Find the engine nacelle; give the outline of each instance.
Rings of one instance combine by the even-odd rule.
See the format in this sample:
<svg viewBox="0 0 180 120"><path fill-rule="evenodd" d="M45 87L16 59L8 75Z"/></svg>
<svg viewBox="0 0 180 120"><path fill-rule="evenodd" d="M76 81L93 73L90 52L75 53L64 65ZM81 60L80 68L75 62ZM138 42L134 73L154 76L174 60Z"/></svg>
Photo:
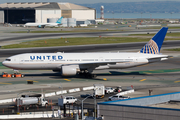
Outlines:
<svg viewBox="0 0 180 120"><path fill-rule="evenodd" d="M39 25L36 27L40 28L43 26Z"/></svg>
<svg viewBox="0 0 180 120"><path fill-rule="evenodd" d="M62 75L65 76L73 76L77 74L77 72L79 72L80 71L79 66L80 65L71 65L67 66L62 66L61 70L62 68Z"/></svg>

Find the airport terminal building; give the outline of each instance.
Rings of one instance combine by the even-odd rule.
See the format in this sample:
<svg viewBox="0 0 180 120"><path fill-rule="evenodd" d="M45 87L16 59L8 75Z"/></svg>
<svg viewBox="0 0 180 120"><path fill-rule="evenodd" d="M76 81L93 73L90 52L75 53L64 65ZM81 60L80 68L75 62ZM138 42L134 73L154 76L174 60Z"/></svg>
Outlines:
<svg viewBox="0 0 180 120"><path fill-rule="evenodd" d="M77 20L92 20L96 19L96 11L95 9L82 6L70 3L66 3L48 2L37 2L39 3L34 2L28 3L30 2L24 2L22 3L8 3L0 4L0 23L22 24L24 24L28 22L45 23L47 23L47 20L53 18L59 18L63 16L63 18L74 18Z"/></svg>

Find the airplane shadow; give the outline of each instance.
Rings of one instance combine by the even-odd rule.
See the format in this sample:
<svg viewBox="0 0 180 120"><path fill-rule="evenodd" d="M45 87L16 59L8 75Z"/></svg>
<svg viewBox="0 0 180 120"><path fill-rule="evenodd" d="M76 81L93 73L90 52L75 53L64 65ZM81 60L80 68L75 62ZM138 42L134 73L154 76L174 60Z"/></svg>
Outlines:
<svg viewBox="0 0 180 120"><path fill-rule="evenodd" d="M32 77L39 77L44 76L42 77L46 76L48 77L49 76L62 76L58 73L42 73L38 74L24 74L25 76Z"/></svg>
<svg viewBox="0 0 180 120"><path fill-rule="evenodd" d="M98 74L95 75L99 76L113 76L111 75L116 76L129 75L147 75L147 74L136 72L123 72L113 71L109 71L109 74L104 74L102 73Z"/></svg>
<svg viewBox="0 0 180 120"><path fill-rule="evenodd" d="M54 79L60 79L60 78L62 79L65 78L63 79L67 78L65 79L79 78L93 80L104 81L104 80L97 78L86 78L82 76L78 75L74 76L61 76L61 74L59 73L43 73L39 74L25 74L25 78L26 76L29 77L48 77ZM113 71L109 71L109 73L98 73L94 75L97 75L97 77L100 76L118 76L133 75L148 75L146 74L145 74L137 72L123 72Z"/></svg>

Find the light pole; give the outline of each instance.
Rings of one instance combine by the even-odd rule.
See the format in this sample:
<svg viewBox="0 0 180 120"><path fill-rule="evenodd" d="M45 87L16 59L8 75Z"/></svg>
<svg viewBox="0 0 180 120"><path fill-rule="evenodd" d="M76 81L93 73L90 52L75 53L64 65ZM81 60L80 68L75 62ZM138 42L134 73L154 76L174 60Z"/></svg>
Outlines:
<svg viewBox="0 0 180 120"><path fill-rule="evenodd" d="M96 120L96 97L90 96L88 96L82 100L76 99L80 101L81 101L82 106L81 111L82 115L80 116L82 116L82 120L83 120L84 116L83 107L83 103L87 98L92 97L93 97L94 101L95 106L94 104L95 108L95 111L94 109L95 115L94 113L95 117L95 120Z"/></svg>
<svg viewBox="0 0 180 120"><path fill-rule="evenodd" d="M96 97L97 96L93 97L94 99L95 109L94 113L95 111L95 120L96 120Z"/></svg>
<svg viewBox="0 0 180 120"><path fill-rule="evenodd" d="M92 96L87 96L86 98L81 101L82 105L81 111L82 115L82 120L83 120L84 116L83 107L83 102L88 98Z"/></svg>

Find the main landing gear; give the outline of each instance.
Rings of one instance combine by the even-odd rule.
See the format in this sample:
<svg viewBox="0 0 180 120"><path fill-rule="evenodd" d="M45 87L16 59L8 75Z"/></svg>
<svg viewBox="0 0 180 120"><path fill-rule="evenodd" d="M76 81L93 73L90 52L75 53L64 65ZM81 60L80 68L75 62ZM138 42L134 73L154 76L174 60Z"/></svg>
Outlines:
<svg viewBox="0 0 180 120"><path fill-rule="evenodd" d="M79 75L86 78L95 79L97 76L94 74L92 74L86 71L83 71L79 73Z"/></svg>

